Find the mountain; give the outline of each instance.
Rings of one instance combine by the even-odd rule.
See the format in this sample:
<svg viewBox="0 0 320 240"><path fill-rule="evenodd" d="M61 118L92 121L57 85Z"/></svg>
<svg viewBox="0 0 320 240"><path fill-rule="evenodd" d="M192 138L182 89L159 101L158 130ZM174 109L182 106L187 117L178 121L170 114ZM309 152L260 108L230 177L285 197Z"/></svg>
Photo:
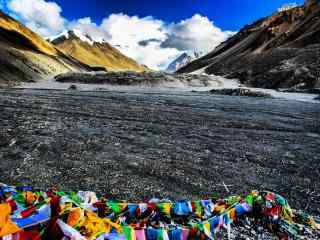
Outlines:
<svg viewBox="0 0 320 240"><path fill-rule="evenodd" d="M220 45L208 54L178 70L178 73L189 73L200 69L209 74L222 75L228 78L237 78L243 83L249 86L268 88L320 88L320 82L320 11L319 0L307 0L303 6L295 7L282 8L271 16L261 19L254 23L243 28L236 34Z"/></svg>
<svg viewBox="0 0 320 240"><path fill-rule="evenodd" d="M201 54L197 52L188 53L186 52L182 54L179 57L169 64L169 65L166 70L166 72L173 73L180 69L201 56Z"/></svg>
<svg viewBox="0 0 320 240"><path fill-rule="evenodd" d="M0 11L0 86L14 85L23 81L34 81L70 71L80 71L90 69L87 65L81 63L71 57L64 54L54 46L33 32L17 21Z"/></svg>
<svg viewBox="0 0 320 240"><path fill-rule="evenodd" d="M94 68L105 68L106 70L117 71L126 71L124 70L140 72L146 71L149 69L144 66L137 63L137 62L121 53L120 51L113 47L102 39L96 40L92 39L89 35L82 34L82 32L78 30L73 30L64 33L51 41L53 44L63 52Z"/></svg>

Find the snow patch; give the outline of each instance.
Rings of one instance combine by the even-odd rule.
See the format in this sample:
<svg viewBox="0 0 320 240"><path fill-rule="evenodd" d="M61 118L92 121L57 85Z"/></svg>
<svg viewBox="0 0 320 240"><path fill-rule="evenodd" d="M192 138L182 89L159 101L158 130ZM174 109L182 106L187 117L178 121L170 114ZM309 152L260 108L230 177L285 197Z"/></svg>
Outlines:
<svg viewBox="0 0 320 240"><path fill-rule="evenodd" d="M80 30L76 29L74 29L73 32L81 41L89 43L91 46L92 44L93 46L94 42L91 38L90 36L86 35L83 34Z"/></svg>
<svg viewBox="0 0 320 240"><path fill-rule="evenodd" d="M91 45L93 45L95 43L104 43L106 42L104 38L100 37L98 38L94 38L91 36L87 34L84 34L81 30L77 29L72 29L74 30L64 31L60 34L55 36L50 37L49 39L50 41L54 41L54 40L59 38L64 37L67 39L69 39L71 34L73 34L81 40L81 41L89 43Z"/></svg>
<svg viewBox="0 0 320 240"><path fill-rule="evenodd" d="M288 4L284 4L282 7L278 8L278 12L282 12L287 11L294 8L298 7L298 4L296 3L286 3Z"/></svg>
<svg viewBox="0 0 320 240"><path fill-rule="evenodd" d="M248 89L251 91L255 92L260 92L269 94L273 97L275 98L293 101L298 101L314 103L319 103L319 100L315 100L315 98L319 95L315 94L302 93L286 92L282 92L270 89L269 89L246 87L240 84L240 82L236 79L227 79L223 77L214 75L209 75L211 77L213 83L214 82L220 83L213 86L212 85L211 89L232 89L239 88ZM193 72L192 74L197 74L208 75L208 74L205 73L205 68L203 68ZM202 90L207 90L208 87L204 89Z"/></svg>
<svg viewBox="0 0 320 240"><path fill-rule="evenodd" d="M64 37L67 39L69 38L69 32L70 31L66 30L57 35L53 36L52 36L48 38L50 42L51 42L59 38Z"/></svg>

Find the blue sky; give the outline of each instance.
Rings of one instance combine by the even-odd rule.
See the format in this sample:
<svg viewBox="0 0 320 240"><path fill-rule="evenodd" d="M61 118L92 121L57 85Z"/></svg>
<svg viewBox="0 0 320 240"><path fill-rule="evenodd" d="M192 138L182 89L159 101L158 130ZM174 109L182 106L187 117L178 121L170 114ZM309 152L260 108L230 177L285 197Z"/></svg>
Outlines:
<svg viewBox="0 0 320 240"><path fill-rule="evenodd" d="M288 0L80 0L76 5L74 0L55 0L63 9L63 15L69 19L80 18L86 16L91 16L94 21L99 22L106 16L112 13L117 13L121 12L129 15L150 16L169 22L176 22L190 17L197 13L207 17L216 23L217 26L225 30L237 31L245 24L249 23L261 17L269 15L273 12L280 6L289 2ZM302 4L304 0L296 0L295 3Z"/></svg>
<svg viewBox="0 0 320 240"><path fill-rule="evenodd" d="M89 36L96 41L107 41L125 54L143 64L155 69L163 69L173 60L184 52L196 51L206 53L212 50L220 43L237 32L242 27L262 17L270 15L283 5L292 2L287 0L77 0L0 0L0 8L39 34L46 38L58 35L68 30L77 30ZM295 3L302 4L304 0L296 0Z"/></svg>

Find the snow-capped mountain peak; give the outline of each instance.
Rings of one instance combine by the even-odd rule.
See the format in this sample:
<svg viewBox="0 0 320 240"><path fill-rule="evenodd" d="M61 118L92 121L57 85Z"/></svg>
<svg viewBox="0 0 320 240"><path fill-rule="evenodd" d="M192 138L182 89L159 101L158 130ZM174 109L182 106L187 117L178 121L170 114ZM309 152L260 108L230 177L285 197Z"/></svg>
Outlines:
<svg viewBox="0 0 320 240"><path fill-rule="evenodd" d="M106 41L102 37L98 38L94 38L91 36L82 32L82 31L78 29L74 29L72 30L66 30L61 33L61 34L49 38L50 42L58 41L61 39L68 39L74 37L79 38L81 41L86 42L91 45L92 45L95 43L105 43Z"/></svg>
<svg viewBox="0 0 320 240"><path fill-rule="evenodd" d="M175 72L179 69L185 66L194 60L199 58L204 54L201 52L194 51L192 52L185 52L182 54L172 62L171 62L166 70L166 71L171 73Z"/></svg>

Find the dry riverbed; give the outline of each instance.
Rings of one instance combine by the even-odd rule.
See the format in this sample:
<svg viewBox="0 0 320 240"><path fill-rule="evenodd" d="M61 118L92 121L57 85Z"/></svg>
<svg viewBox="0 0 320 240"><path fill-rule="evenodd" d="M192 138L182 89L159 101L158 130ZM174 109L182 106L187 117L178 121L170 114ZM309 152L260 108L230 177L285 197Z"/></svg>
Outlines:
<svg viewBox="0 0 320 240"><path fill-rule="evenodd" d="M320 214L320 104L268 98L255 98L213 95L208 93L177 93L115 92L62 91L56 90L8 90L2 89L0 95L0 181L9 184L29 184L42 189L57 185L66 190L92 190L119 199L140 200L146 197L163 197L196 199L207 196L225 196L238 193L245 193L253 189L265 189L275 191L287 197L292 206L316 214Z"/></svg>

